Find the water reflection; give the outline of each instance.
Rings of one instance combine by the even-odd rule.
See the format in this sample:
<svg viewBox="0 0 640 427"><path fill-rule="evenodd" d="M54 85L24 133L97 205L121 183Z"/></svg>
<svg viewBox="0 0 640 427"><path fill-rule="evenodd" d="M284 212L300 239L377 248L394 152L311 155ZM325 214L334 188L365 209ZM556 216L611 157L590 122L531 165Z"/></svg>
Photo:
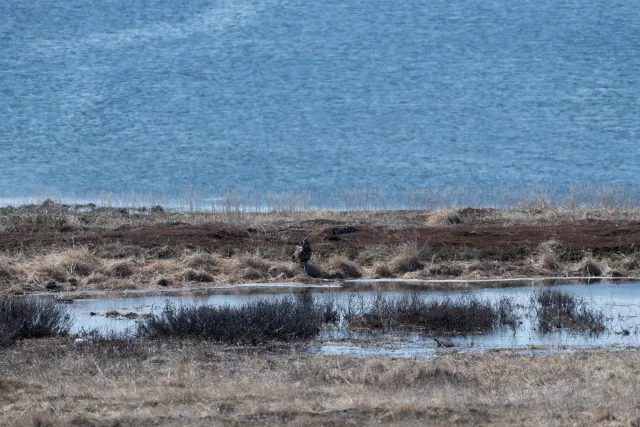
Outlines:
<svg viewBox="0 0 640 427"><path fill-rule="evenodd" d="M434 339L419 332L395 332L391 333L350 331L340 328L328 328L309 349L312 354L405 357L430 357L442 351L479 352L497 349L509 349L537 351L582 348L639 346L640 283L621 284L566 285L553 288L582 298L593 307L602 310L605 316L606 331L600 334L587 334L561 330L543 334L536 331L535 322L530 309L530 299L541 287L491 288L466 291L440 292L418 292L422 296L438 298L447 297L472 296L494 302L503 297L511 298L521 311L521 323L516 329L500 328L487 334L448 338L455 347L443 349L439 347ZM167 301L176 304L202 304L238 306L250 301L267 298L281 298L283 294L253 295L159 296L136 298L118 298L78 300L69 307L76 320L72 332L96 328L107 330L123 331L135 327L136 319L128 319L123 316L105 317L107 312L117 312L123 315L131 313L141 314L158 313ZM339 305L355 298L366 302L372 300L378 292L349 292L333 293L319 290L313 292L315 299L331 298ZM387 295L391 297L406 295L404 291L388 291Z"/></svg>

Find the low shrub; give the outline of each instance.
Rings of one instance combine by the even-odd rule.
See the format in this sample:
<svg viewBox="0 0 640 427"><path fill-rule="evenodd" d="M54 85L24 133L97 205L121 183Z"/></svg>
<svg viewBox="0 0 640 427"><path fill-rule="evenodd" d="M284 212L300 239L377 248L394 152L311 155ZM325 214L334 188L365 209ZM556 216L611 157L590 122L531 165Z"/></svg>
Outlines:
<svg viewBox="0 0 640 427"><path fill-rule="evenodd" d="M9 344L19 339L48 337L68 334L72 324L72 319L66 308L55 301L46 299L9 299L0 301L0 346Z"/></svg>
<svg viewBox="0 0 640 427"><path fill-rule="evenodd" d="M590 308L583 299L558 290L550 289L543 289L531 297L531 303L535 310L538 330L543 333L550 332L559 329L567 329L588 331L594 333L598 333L605 330L604 321L604 314L600 311Z"/></svg>
<svg viewBox="0 0 640 427"><path fill-rule="evenodd" d="M499 299L497 306L498 314L498 320L500 325L509 327L515 330L520 323L520 316L518 313L517 307L514 303L513 299L504 296Z"/></svg>
<svg viewBox="0 0 640 427"><path fill-rule="evenodd" d="M247 303L241 306L177 305L166 303L161 313L144 320L139 325L140 334L153 337L174 337L185 338L190 337L234 344L241 343L257 344L270 341L294 341L311 339L319 333L325 318L331 317L332 310L326 305L316 304L310 293L304 293L299 296L270 300L261 300Z"/></svg>
<svg viewBox="0 0 640 427"><path fill-rule="evenodd" d="M500 318L500 312L491 303L474 298L442 299L429 299L416 294L395 298L378 293L371 304L356 306L349 302L345 314L345 319L349 327L376 329L401 328L419 328L428 332L452 334L463 334L488 331L495 327Z"/></svg>

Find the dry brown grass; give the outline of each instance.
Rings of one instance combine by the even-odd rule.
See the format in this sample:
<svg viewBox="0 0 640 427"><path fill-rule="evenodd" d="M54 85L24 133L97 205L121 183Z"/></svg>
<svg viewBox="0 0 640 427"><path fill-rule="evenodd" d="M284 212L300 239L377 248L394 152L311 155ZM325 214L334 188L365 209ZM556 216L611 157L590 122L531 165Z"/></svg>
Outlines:
<svg viewBox="0 0 640 427"><path fill-rule="evenodd" d="M561 243L553 239L540 244L539 246L537 255L533 261L534 268L535 268L546 274L558 274L562 272L562 264L560 260L561 254Z"/></svg>
<svg viewBox="0 0 640 427"><path fill-rule="evenodd" d="M362 275L360 268L357 264L343 256L336 256L338 257L333 257L327 260L323 263L321 268L325 271L325 276L332 278L344 279L351 278L360 278Z"/></svg>
<svg viewBox="0 0 640 427"><path fill-rule="evenodd" d="M457 211L447 210L443 210L439 211L435 211L429 215L425 223L426 225L431 226L443 226L461 224L463 223L463 220Z"/></svg>
<svg viewBox="0 0 640 427"><path fill-rule="evenodd" d="M585 351L544 356L496 352L481 354L444 354L437 359L427 360L305 356L287 348L282 350L236 349L191 342L151 344L143 351L136 349L118 355L89 347L74 348L70 340L44 340L24 342L0 354L0 424L9 426L124 425L146 426L267 424L308 425L531 425L637 425L640 400L636 378L640 373L640 353L633 351Z"/></svg>
<svg viewBox="0 0 640 427"><path fill-rule="evenodd" d="M574 262L564 257L560 242L550 241L542 244L534 255L525 262L494 261L483 259L434 261L427 250L422 251L402 245L397 247L387 247L374 256L371 251L367 256L367 261L362 263L340 255L330 257L308 266L306 273L295 263L286 259L266 259L254 254L240 254L229 257L184 249L167 259L157 259L142 253L122 259L99 256L99 251L92 251L85 248L55 249L51 252L32 256L22 253L0 256L0 295L15 295L52 290L71 291L99 289L116 290L171 286L176 287L197 284L286 281L308 282L318 278L340 279L361 278L395 278L418 279L450 278L471 279L548 276L601 276L616 277L640 274L639 254L614 254L610 257L595 258L586 253L581 261Z"/></svg>
<svg viewBox="0 0 640 427"><path fill-rule="evenodd" d="M506 210L464 208L435 211L365 211L351 212L317 211L238 214L178 213L156 211L143 214L122 213L116 209L96 210L84 213L50 205L0 212L0 227L13 237L44 230L51 239L40 246L3 248L0 258L0 295L8 295L61 290L124 289L193 285L199 283L223 283L289 281L309 282L321 278L454 278L469 279L544 276L603 276L615 277L640 274L640 254L627 249L602 253L576 249L567 250L560 240L550 240L504 259L490 253L491 248L480 249L463 245L447 247L430 247L428 236L418 243L411 235L402 242L389 243L383 233L378 241L343 244L355 235L334 236L328 231L336 224L355 224L360 230L382 228L391 235L408 227L432 227L441 231L464 227L496 226L569 224L596 220L627 221L640 218L639 209L572 208L536 203L529 206ZM171 245L161 238L154 242L137 245L114 239L83 246L74 244L74 236L108 231L116 234L121 231L148 226L178 227L182 224L213 226L221 223L238 225L251 242L241 249L233 247L237 240L224 247L208 246ZM316 232L312 264L306 272L290 259L300 229ZM341 239L334 245L328 237ZM269 236L263 241L260 236L268 232Z"/></svg>

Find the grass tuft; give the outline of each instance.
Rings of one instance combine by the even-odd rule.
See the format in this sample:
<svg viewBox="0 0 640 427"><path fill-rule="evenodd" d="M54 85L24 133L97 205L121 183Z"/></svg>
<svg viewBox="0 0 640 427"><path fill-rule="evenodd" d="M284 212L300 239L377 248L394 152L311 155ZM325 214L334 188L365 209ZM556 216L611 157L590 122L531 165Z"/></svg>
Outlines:
<svg viewBox="0 0 640 427"><path fill-rule="evenodd" d="M423 264L416 255L400 254L392 259L389 267L391 271L397 274L403 274L420 270L424 268Z"/></svg>
<svg viewBox="0 0 640 427"><path fill-rule="evenodd" d="M324 263L325 275L328 278L337 279L358 278L362 276L359 266L345 257L339 256L337 257L332 257Z"/></svg>
<svg viewBox="0 0 640 427"><path fill-rule="evenodd" d="M121 278L125 278L131 276L135 273L135 267L133 263L126 261L121 261L112 266L111 271L114 276Z"/></svg>

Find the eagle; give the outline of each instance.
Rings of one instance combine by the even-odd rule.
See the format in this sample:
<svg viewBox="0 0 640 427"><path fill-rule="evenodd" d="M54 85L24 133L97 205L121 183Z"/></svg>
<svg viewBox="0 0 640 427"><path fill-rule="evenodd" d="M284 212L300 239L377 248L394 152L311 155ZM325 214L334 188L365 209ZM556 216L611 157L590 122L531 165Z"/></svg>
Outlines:
<svg viewBox="0 0 640 427"><path fill-rule="evenodd" d="M311 259L312 251L311 247L309 243L308 238L305 237L303 241L301 246L297 247L293 255L293 260L298 262L304 266Z"/></svg>

